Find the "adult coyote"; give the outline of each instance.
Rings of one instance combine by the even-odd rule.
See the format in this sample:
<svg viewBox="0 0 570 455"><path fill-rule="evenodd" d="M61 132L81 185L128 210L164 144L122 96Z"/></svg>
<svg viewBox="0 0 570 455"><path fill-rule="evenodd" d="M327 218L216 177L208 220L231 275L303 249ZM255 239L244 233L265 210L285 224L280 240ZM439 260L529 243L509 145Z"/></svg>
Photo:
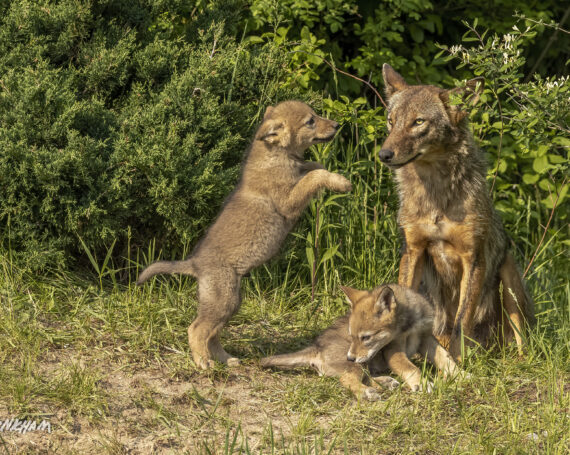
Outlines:
<svg viewBox="0 0 570 455"><path fill-rule="evenodd" d="M486 167L483 155L476 145L468 127L466 111L451 103L450 95L454 92L476 103L484 82L480 79L469 80L464 88L447 90L427 85L411 86L389 65L385 63L383 70L388 106L387 118L389 134L379 153L380 160L394 170L400 197L398 221L404 236L404 251L400 263L399 284L418 290L420 286L436 306L434 333L455 358L459 358L461 349L461 335L487 345L493 335L502 335L507 340L514 336L520 351L525 320L531 322L534 317L533 302L526 291L512 255L507 250L507 238L500 219L492 204L486 184Z"/></svg>

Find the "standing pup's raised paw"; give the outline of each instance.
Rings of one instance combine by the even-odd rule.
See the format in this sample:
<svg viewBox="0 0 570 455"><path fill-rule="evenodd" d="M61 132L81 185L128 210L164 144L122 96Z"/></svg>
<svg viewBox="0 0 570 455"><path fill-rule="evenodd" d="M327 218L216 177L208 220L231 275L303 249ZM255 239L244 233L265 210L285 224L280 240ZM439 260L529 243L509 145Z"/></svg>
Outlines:
<svg viewBox="0 0 570 455"><path fill-rule="evenodd" d="M348 179L343 176L339 174L335 174L331 173L332 177L331 178L332 182L331 187L334 191L343 192L350 192L352 189L352 184Z"/></svg>

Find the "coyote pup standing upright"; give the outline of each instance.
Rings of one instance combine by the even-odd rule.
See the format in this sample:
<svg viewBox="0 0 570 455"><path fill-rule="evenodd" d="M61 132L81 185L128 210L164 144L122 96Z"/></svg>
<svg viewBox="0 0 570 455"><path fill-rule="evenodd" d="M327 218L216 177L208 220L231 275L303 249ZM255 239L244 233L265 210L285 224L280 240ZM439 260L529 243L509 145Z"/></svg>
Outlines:
<svg viewBox="0 0 570 455"><path fill-rule="evenodd" d="M313 196L323 188L343 192L351 191L351 184L344 176L326 171L320 163L303 161L304 150L315 144L329 141L334 137L339 126L337 122L320 117L306 104L296 101L287 101L272 107L268 107L243 166L241 179L233 193L229 196L219 216L196 247L190 257L183 261L158 261L143 271L136 284L140 284L158 273L175 273L195 276L198 280L198 315L188 330L189 343L196 364L203 368L211 366L214 360L229 364L238 364L238 360L223 349L219 340L219 332L240 306L240 279L253 268L262 264L276 254L283 241Z"/></svg>
<svg viewBox="0 0 570 455"><path fill-rule="evenodd" d="M341 286L349 301L351 308L350 314L340 318L329 328L322 333L309 347L294 353L271 356L261 360L262 366L289 368L309 366L316 370L322 375L340 377L341 383L358 397L362 397L372 401L380 398L375 389L363 384L364 366L368 366L374 382L392 388L398 385L397 381L388 376L373 376L389 369L400 376L413 391L421 390L421 372L408 358L417 353L425 356L448 377L462 373L450 355L437 341L432 334L433 318L433 309L431 304L418 293L398 285L391 284L378 287L371 291L355 289ZM431 390L429 383L427 390Z"/></svg>
<svg viewBox="0 0 570 455"><path fill-rule="evenodd" d="M379 153L380 160L394 170L400 197L398 220L404 236L404 251L400 263L399 284L418 290L421 285L436 307L434 333L455 358L460 357L462 335L487 345L493 335L504 335L507 340L514 335L520 352L522 345L522 333L525 320L531 322L534 316L533 302L526 291L512 255L507 250L507 238L500 219L492 204L486 184L486 167L483 155L477 147L468 128L467 113L450 103L450 94L454 92L477 101L482 87L482 79L470 80L464 89L445 90L434 86L410 86L390 65L384 64L383 73L389 105L387 115L389 134Z"/></svg>

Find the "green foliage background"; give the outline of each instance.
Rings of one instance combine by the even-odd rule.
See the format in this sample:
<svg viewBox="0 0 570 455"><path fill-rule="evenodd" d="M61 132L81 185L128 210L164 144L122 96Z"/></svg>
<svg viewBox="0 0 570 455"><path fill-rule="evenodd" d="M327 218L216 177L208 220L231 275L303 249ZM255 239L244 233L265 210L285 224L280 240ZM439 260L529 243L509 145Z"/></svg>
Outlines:
<svg viewBox="0 0 570 455"><path fill-rule="evenodd" d="M530 259L539 244L553 249L540 249L540 254L562 255L567 266L568 227L567 182L570 108L567 75L570 37L547 24L567 17L567 7L556 1L445 2L418 0L380 2L347 0L158 1L94 0L89 2L12 0L0 3L0 231L3 244L33 270L74 265L77 259L109 256L120 263L132 247L147 247L154 239L167 257L180 257L203 233L239 177L239 164L266 105L291 97L305 99L343 123L342 135L332 146L313 150L313 157L350 176L356 189L349 198L322 198L312 204L271 275L281 275L292 263L302 283L313 281L321 266L328 274L343 263L345 275L368 283L378 280L376 264L387 256L397 262L396 199L388 170L377 162L376 155L385 135L384 107L366 84L334 71L326 62L360 77L381 89L381 65L388 61L410 81L453 86L458 80L482 74L487 82L483 103L472 119L475 134L488 153L494 198L521 257ZM557 207L542 245L539 240L556 201Z"/></svg>
<svg viewBox="0 0 570 455"><path fill-rule="evenodd" d="M281 97L302 96L294 90L276 91L284 75L285 61L270 44L251 46L237 40L242 2L229 2L198 6L181 1L152 2L103 0L90 2L16 1L1 4L0 19L0 225L5 243L23 254L32 266L40 268L49 263L61 264L81 250L81 238L92 251L105 251L116 239L124 248L116 248L116 255L123 253L128 237L138 246L155 237L167 249L194 242L215 215L239 173L239 165L264 104Z"/></svg>

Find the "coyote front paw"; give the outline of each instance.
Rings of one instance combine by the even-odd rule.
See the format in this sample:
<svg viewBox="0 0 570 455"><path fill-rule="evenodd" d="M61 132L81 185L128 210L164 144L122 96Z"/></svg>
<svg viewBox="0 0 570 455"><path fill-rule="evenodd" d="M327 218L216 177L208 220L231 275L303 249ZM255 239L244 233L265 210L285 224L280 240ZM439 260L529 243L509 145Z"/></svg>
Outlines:
<svg viewBox="0 0 570 455"><path fill-rule="evenodd" d="M455 379L462 380L469 380L473 379L473 376L469 373L463 370L461 370L455 375Z"/></svg>
<svg viewBox="0 0 570 455"><path fill-rule="evenodd" d="M227 367L236 367L241 365L241 362L239 358L233 357L231 357L227 359L225 363L229 366Z"/></svg>
<svg viewBox="0 0 570 455"><path fill-rule="evenodd" d="M382 399L380 394L373 388L372 387L368 387L364 389L362 393L361 398L365 399L369 401L379 401Z"/></svg>
<svg viewBox="0 0 570 455"><path fill-rule="evenodd" d="M204 370L208 370L212 369L216 366L216 362L212 359L208 359L203 357L196 358L195 356L194 361L194 362L198 368Z"/></svg>
<svg viewBox="0 0 570 455"><path fill-rule="evenodd" d="M331 177L329 181L330 189L340 192L348 192L352 190L352 186L351 182L342 175L338 174L331 173Z"/></svg>
<svg viewBox="0 0 570 455"><path fill-rule="evenodd" d="M376 376L371 378L377 383L384 387L388 388L389 390L393 390L399 387L400 383L395 379L389 376Z"/></svg>
<svg viewBox="0 0 570 455"><path fill-rule="evenodd" d="M434 383L428 380L424 380L426 381L422 381L422 383L420 386L419 391L422 391L429 394L433 393L434 389Z"/></svg>

